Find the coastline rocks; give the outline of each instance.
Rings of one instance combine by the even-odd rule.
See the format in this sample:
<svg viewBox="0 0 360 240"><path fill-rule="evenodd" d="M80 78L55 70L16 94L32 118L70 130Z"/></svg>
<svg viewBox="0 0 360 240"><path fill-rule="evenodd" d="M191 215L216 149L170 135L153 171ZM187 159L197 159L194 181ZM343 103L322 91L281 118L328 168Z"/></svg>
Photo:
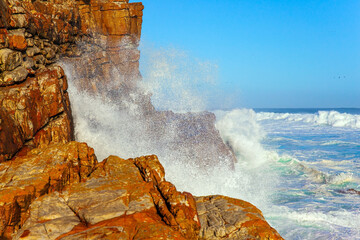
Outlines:
<svg viewBox="0 0 360 240"><path fill-rule="evenodd" d="M271 227L265 220L260 210L248 202L223 196L215 195L216 196L195 197L199 216L201 224L200 239L207 239L211 240L220 239L270 239L274 240L279 239L283 239L274 228Z"/></svg>
<svg viewBox="0 0 360 240"><path fill-rule="evenodd" d="M37 72L34 77L29 77L22 83L0 89L0 105L2 110L1 119L5 119L5 115L11 127L2 127L0 131L0 136L9 136L0 143L0 161L9 160L25 145L37 147L44 145L46 141L32 141L35 135L41 135L45 131L44 128L48 128L54 124L48 124L52 121L59 118L63 118L62 127L57 128L57 137L52 137L48 139L47 144L53 143L66 142L70 141L72 133L71 126L71 116L68 96L67 91L67 81L61 68L59 67L52 67Z"/></svg>
<svg viewBox="0 0 360 240"><path fill-rule="evenodd" d="M20 229L29 215L28 209L30 204L37 198L48 193L56 191L62 191L66 185L76 182L84 181L87 177L94 169L97 162L93 149L89 148L85 143L72 142L67 144L56 144L44 149L35 149L29 152L26 156L17 157L10 161L0 164L0 238L9 239L12 233Z"/></svg>
<svg viewBox="0 0 360 240"><path fill-rule="evenodd" d="M17 67L21 65L22 61L22 57L20 52L11 50L11 49L6 48L4 49L0 49L0 71L11 71L15 69Z"/></svg>
<svg viewBox="0 0 360 240"><path fill-rule="evenodd" d="M258 209L247 202L222 196L194 197L189 193L177 191L174 185L166 181L164 169L155 155L147 156L125 160L115 156L111 156L98 164L93 149L88 147L85 143L71 142L64 144L55 144L43 149L37 148L29 152L25 156L17 157L10 161L0 164L0 178L1 182L0 199L0 235L2 239L138 239L282 239L274 229L269 226Z"/></svg>
<svg viewBox="0 0 360 240"><path fill-rule="evenodd" d="M341 190L336 191L343 194L353 194L360 195L360 191L356 190L352 188L351 189Z"/></svg>
<svg viewBox="0 0 360 240"><path fill-rule="evenodd" d="M97 164L91 148L89 153L79 148L79 156L86 155L81 158L75 155L66 156L67 161L72 162L82 158L78 166L71 164L69 171L78 171L80 177L61 185L57 192L47 191L47 195L38 194L40 197L30 204L27 203L26 216L22 218L20 229L14 228L14 239L43 239L47 238L54 239L100 239L106 236L107 239L197 239L200 226L197 215L195 201L191 194L178 192L172 184L165 181L164 170L155 155L126 160L112 156ZM36 158L52 160L48 154L59 148L79 146L84 144L72 142L64 145L54 145L43 152ZM50 172L63 172L60 164L59 168L47 169L45 173L40 172L43 186L47 179L54 179L52 175L48 176ZM18 161L33 157L35 149L25 157L12 160ZM35 167L40 167L30 161L25 161ZM43 166L47 166L43 162L39 162ZM21 198L16 194L16 199ZM64 179L72 179L70 176ZM46 187L38 187L43 190Z"/></svg>

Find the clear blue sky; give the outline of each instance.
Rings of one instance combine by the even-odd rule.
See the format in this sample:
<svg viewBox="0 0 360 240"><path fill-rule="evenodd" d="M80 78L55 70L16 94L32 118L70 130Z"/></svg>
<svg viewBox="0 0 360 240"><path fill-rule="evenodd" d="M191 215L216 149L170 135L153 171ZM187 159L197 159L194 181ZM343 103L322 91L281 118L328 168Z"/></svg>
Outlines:
<svg viewBox="0 0 360 240"><path fill-rule="evenodd" d="M222 97L231 96L233 101L230 107L360 107L360 0L261 0L154 0L143 0L144 12L142 34L142 41L149 42L158 47L172 46L185 51L195 58L216 63L218 65L219 81L218 91L222 94L214 94L213 103L217 103L221 106Z"/></svg>

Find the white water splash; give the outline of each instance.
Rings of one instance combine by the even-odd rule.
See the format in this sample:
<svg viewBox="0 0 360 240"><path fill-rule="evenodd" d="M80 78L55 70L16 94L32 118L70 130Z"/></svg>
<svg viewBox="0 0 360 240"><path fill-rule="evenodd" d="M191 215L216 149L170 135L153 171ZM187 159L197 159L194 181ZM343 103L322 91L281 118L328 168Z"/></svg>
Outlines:
<svg viewBox="0 0 360 240"><path fill-rule="evenodd" d="M319 125L327 125L335 127L347 127L356 129L360 129L360 115L357 115L345 113L340 113L336 111L320 111L315 114L301 114L281 113L265 112L257 113L256 119L260 121L268 119L277 120L283 120L295 122L301 121L302 122L311 123Z"/></svg>
<svg viewBox="0 0 360 240"><path fill-rule="evenodd" d="M141 70L143 78L141 82L143 89L152 94L152 102L156 109L161 110L171 110L175 112L197 112L206 110L209 106L208 99L211 89L216 85L218 66L212 62L199 60L191 57L185 52L174 48L170 48L156 49L147 47L142 44L141 49L142 56L141 63Z"/></svg>
<svg viewBox="0 0 360 240"><path fill-rule="evenodd" d="M234 151L239 161L239 164L253 167L257 167L265 163L268 159L268 154L262 146L261 141L265 135L265 134L256 120L256 114L253 110L249 109L237 109L227 113L221 117L219 112L217 115L219 119L216 124L216 126L219 131L222 138Z"/></svg>

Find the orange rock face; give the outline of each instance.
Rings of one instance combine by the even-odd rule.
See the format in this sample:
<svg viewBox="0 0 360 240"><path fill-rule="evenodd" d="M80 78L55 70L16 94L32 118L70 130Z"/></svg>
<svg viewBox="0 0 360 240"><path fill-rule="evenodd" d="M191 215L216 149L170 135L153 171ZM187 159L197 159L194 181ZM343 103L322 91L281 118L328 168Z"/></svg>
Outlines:
<svg viewBox="0 0 360 240"><path fill-rule="evenodd" d="M67 91L67 81L61 68L53 65L60 53L59 48L54 42L64 42L74 40L78 31L74 30L79 22L71 9L65 10L61 3L36 1L0 0L0 7L0 107L1 125L0 136L0 162L11 159L16 154L22 155L33 148L45 146L54 143L64 143L73 139L72 119ZM75 6L76 2L66 1L66 6ZM66 28L67 24L72 26L71 35ZM72 25L67 22L72 22Z"/></svg>
<svg viewBox="0 0 360 240"><path fill-rule="evenodd" d="M38 197L54 191L62 191L66 185L76 182L84 181L87 177L94 169L97 162L93 149L89 148L86 144L82 143L71 142L67 144L57 144L45 149L35 149L29 152L26 156L18 157L8 162L0 164L0 237L8 238L23 225L29 214L28 209L31 203Z"/></svg>
<svg viewBox="0 0 360 240"><path fill-rule="evenodd" d="M68 95L67 94L67 84L61 68L57 67L56 68L39 71L35 76L20 84L4 88L0 88L0 104L4 118L2 117L11 127L3 127L0 133L5 141L0 143L1 148L0 157L3 160L9 159L24 146L25 142L33 147L37 147L41 145L53 143L66 142L71 140L71 124ZM61 118L63 120L49 125L50 121ZM56 130L49 130L49 126L58 126ZM44 133L49 131L54 133L46 134ZM44 136L48 136L47 140L44 139ZM31 140L35 137L34 141Z"/></svg>
<svg viewBox="0 0 360 240"><path fill-rule="evenodd" d="M139 169L141 174L145 181L153 183L154 188L158 190L158 191L152 193L152 197L158 210L166 223L182 233L187 239L196 239L200 228L200 224L197 213L195 201L193 197L190 193L184 192L182 193L177 191L175 187L172 183L165 181L165 174L164 169L155 155L150 156L131 159Z"/></svg>
<svg viewBox="0 0 360 240"><path fill-rule="evenodd" d="M98 164L93 150L83 143L71 142L66 144L56 144L43 149L38 148L31 151L26 155L0 165L2 187L0 191L0 207L1 219L0 224L1 236L6 239L44 239L48 237L52 239L206 239L282 239L275 229L271 228L257 208L247 202L222 196L194 197L189 193L178 192L173 184L166 181L164 169L155 155L125 160L115 156L111 156Z"/></svg>
<svg viewBox="0 0 360 240"><path fill-rule="evenodd" d="M19 157L3 165L7 170L6 174L2 176L2 182L8 182L12 179L18 179L6 185L0 194L3 216L8 216L2 221L3 237L9 237L13 231L15 239L42 239L48 236L52 239L65 239L100 238L105 236L110 239L197 239L200 227L197 214L195 201L191 194L177 192L174 186L170 183L165 181L164 171L156 156L149 156L126 160L112 156L97 164L92 150L84 144L72 142L70 143L53 145L45 150L33 150L23 157ZM25 176L21 173L28 166L32 166L32 174ZM18 216L15 209L17 205L21 206L20 212L23 213ZM24 186L25 190L20 190L18 186ZM29 179L38 179L30 183Z"/></svg>
<svg viewBox="0 0 360 240"><path fill-rule="evenodd" d="M27 42L25 36L25 29L20 29L18 30L10 30L8 35L9 47L9 48L17 50L25 50L27 47Z"/></svg>
<svg viewBox="0 0 360 240"><path fill-rule="evenodd" d="M139 3L129 3L127 1L89 0L83 1L61 0L57 1L1 0L0 48L7 48L17 51L25 51L35 62L35 66L45 66L51 62L50 56L66 55L72 57L83 55L83 57L69 62L74 64L80 60L82 67L76 67L75 73L85 67L86 72L91 73L91 67L87 69L86 60L86 55L81 53L87 53L91 56L94 52L103 51L111 66L101 66L102 71L95 77L86 76L86 80L82 81L83 87L90 86L87 90L103 94L101 87L107 79L113 79L112 75L105 69L118 68L123 79L123 85L140 77L138 67L139 53L137 48L141 33L142 15L143 5ZM7 74L6 81L2 79L6 77L0 75L0 86L2 80L4 85L10 85L17 81L23 81L26 76L22 78ZM79 49L78 42L87 43L91 50ZM122 85L118 83L112 87L119 89ZM91 82L85 85L84 82ZM95 60L90 57L90 61Z"/></svg>

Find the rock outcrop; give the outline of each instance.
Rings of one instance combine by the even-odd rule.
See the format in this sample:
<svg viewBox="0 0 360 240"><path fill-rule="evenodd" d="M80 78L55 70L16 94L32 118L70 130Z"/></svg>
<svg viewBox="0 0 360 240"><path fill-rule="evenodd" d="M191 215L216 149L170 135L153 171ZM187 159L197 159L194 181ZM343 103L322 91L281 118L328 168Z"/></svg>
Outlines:
<svg viewBox="0 0 360 240"><path fill-rule="evenodd" d="M10 161L0 164L0 235L7 240L12 234L20 229L30 214L28 210L30 205L36 198L55 191L62 191L65 186L78 182L84 181L91 172L94 171L97 161L93 149L89 148L86 144L73 142L66 144L55 144L47 148L36 148L29 152L25 156L17 157Z"/></svg>
<svg viewBox="0 0 360 240"><path fill-rule="evenodd" d="M193 197L190 193L177 191L174 185L166 181L164 169L155 155L125 160L115 156L111 156L99 163L96 159L93 149L89 148L85 143L71 142L63 144L54 144L46 148L37 148L30 151L25 155L4 163L0 165L1 180L0 203L1 220L0 225L2 239L70 239L228 239L281 239L277 232L266 223L260 211L252 205L246 202L221 196Z"/></svg>
<svg viewBox="0 0 360 240"><path fill-rule="evenodd" d="M2 187L0 192L1 236L9 239L14 232L14 239L74 239L107 236L108 239L125 239L129 238L140 239L144 237L155 239L163 238L170 239L196 239L199 233L200 225L197 214L195 200L191 194L178 192L175 186L165 180L165 172L155 155L126 160L111 156L98 164L93 150L83 143L71 142L66 144L56 144L44 149L34 149L25 156L16 158L1 165L1 179Z"/></svg>
<svg viewBox="0 0 360 240"><path fill-rule="evenodd" d="M204 197L196 197L197 209L199 215L201 226L200 235L200 239L282 239L275 229L272 228L265 220L260 210L248 202L223 196L208 196Z"/></svg>
<svg viewBox="0 0 360 240"><path fill-rule="evenodd" d="M249 203L221 196L193 197L190 193L177 191L173 184L165 180L165 171L155 155L125 160L111 155L101 163L97 161L94 150L85 143L74 142L73 120L69 98L67 77L59 63L67 63L76 87L91 94L120 102L119 109L125 109L129 103L138 106L138 118L148 118L146 127L159 134L165 131L164 124L177 126L178 137L168 144L174 149L180 146L193 151L195 157L207 162L218 161L221 156L230 160L229 167L233 162L233 154L222 141L214 125L215 117L210 113L188 114L175 114L171 112L156 112L149 98L137 85L140 78L138 45L141 33L143 4L126 1L100 0L0 0L0 239L198 239L281 239L277 232L267 224L259 210ZM208 144L212 146L209 151L205 151ZM200 156L197 152L208 153Z"/></svg>

